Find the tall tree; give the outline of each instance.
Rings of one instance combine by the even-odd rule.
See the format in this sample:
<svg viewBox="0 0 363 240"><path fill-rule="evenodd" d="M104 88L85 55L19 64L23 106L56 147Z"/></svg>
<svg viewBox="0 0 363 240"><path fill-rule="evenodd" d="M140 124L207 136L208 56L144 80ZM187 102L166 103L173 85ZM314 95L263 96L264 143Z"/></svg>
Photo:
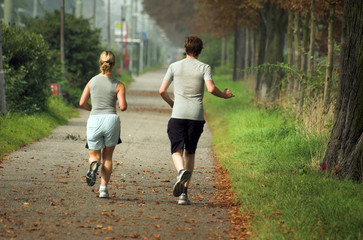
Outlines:
<svg viewBox="0 0 363 240"><path fill-rule="evenodd" d="M287 50L288 64L291 65L293 64L293 21L294 15L293 11L289 10L288 13L288 19L287 36Z"/></svg>
<svg viewBox="0 0 363 240"><path fill-rule="evenodd" d="M307 55L308 45L309 31L310 13L308 12L306 12L304 16L304 22L302 30L303 31L303 35L301 49L301 65L300 69L305 72L307 71Z"/></svg>
<svg viewBox="0 0 363 240"><path fill-rule="evenodd" d="M326 72L324 88L324 105L325 113L327 113L329 108L330 102L331 89L332 81L333 63L334 47L334 39L333 35L334 29L335 6L335 3L330 2L329 4L329 8L328 29L328 52L327 61Z"/></svg>
<svg viewBox="0 0 363 240"><path fill-rule="evenodd" d="M287 12L277 4L272 2L273 1L269 1L263 4L263 8L260 9L260 22L264 23L266 29L265 31L265 35L261 35L261 39L265 39L266 43L259 47L263 47L265 52L263 60L264 64L265 63L275 64L279 62L283 62L283 54L284 42L287 24ZM263 100L267 100L275 101L278 97L278 95L281 83L281 73L277 72L271 73L264 73L262 78L258 78L256 88L256 97ZM262 25L260 29L264 28Z"/></svg>
<svg viewBox="0 0 363 240"><path fill-rule="evenodd" d="M236 28L234 38L234 61L233 76L233 80L235 81L242 80L244 75L242 71L241 70L245 68L245 64L246 40L246 28L244 27L240 27L237 19L236 24Z"/></svg>
<svg viewBox="0 0 363 240"><path fill-rule="evenodd" d="M2 29L2 25L0 22L0 113L4 115L5 115L7 111L6 108L6 100L5 81L5 75L3 70L3 66L2 47L2 37L1 33Z"/></svg>
<svg viewBox="0 0 363 240"><path fill-rule="evenodd" d="M341 179L350 179L358 181L362 181L363 171L363 80L363 9L363 1L349 0L344 1L344 12L345 24L343 28L345 33L344 46L342 47L341 62L341 72L339 84L339 95L336 119L332 131L325 156L324 161L327 167L327 171L331 172Z"/></svg>
<svg viewBox="0 0 363 240"><path fill-rule="evenodd" d="M314 56L315 52L314 49L315 43L316 25L316 14L315 9L316 11L315 4L315 0L311 0L310 12L311 14L310 31L310 35L309 50L307 64L307 71L309 76L312 76L314 67Z"/></svg>

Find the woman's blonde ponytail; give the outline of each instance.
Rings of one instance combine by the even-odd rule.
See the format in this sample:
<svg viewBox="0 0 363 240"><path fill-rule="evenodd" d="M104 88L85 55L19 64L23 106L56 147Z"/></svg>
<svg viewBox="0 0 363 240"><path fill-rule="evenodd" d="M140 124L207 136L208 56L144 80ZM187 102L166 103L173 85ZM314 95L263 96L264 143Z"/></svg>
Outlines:
<svg viewBox="0 0 363 240"><path fill-rule="evenodd" d="M114 54L110 51L105 51L101 53L99 61L100 63L100 69L103 74L111 72L115 64L115 58Z"/></svg>

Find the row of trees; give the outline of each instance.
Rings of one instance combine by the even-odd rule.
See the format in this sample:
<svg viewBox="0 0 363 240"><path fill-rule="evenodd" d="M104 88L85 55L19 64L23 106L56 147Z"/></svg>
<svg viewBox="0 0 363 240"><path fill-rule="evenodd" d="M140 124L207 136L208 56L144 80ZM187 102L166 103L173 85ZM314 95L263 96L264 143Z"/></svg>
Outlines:
<svg viewBox="0 0 363 240"><path fill-rule="evenodd" d="M183 5L184 1L178 0L165 0L163 4L156 4L157 0L144 0L145 10L167 31L171 28L185 30L184 35L194 33L212 35L217 38L223 39L234 38L234 57L233 80L249 80L252 84L257 100L276 104L285 101L296 107L296 113L315 110L307 106L313 101L319 101L323 110L321 118L328 113L331 106L335 106L336 115L333 130L324 161L330 171L342 178L346 177L357 180L362 178L363 145L362 140L363 112L361 107L362 85L358 79L362 79L362 1L346 0L293 0L289 1L279 0L199 0L195 3L189 2ZM180 2L177 8L168 7L167 10L155 12L151 9L156 5L160 8L170 6L171 3ZM344 60L353 57L355 61L348 65L344 65ZM347 71L353 71L355 74L346 75ZM337 51L336 46L340 47L341 54ZM251 67L254 71L245 71ZM180 26L183 22L188 25ZM175 20L172 16L179 16ZM351 155L354 148L354 157ZM222 53L221 59L225 58ZM343 106L348 103L352 105Z"/></svg>
<svg viewBox="0 0 363 240"><path fill-rule="evenodd" d="M330 101L333 64L333 46L341 37L340 25L341 21L342 5L341 1L314 0L272 1L222 1L200 0L199 12L196 16L198 24L194 31L205 33L212 32L217 36L224 37L233 34L235 42L234 47L235 54L233 80L242 80L247 76L241 69L259 66L266 63L273 64L284 62L295 67L294 71L303 72L294 78L290 77L286 86L290 93L294 91L294 96L304 96L304 80L306 76L314 76L314 63L318 57L328 55L327 60L326 88L324 94L327 106ZM255 76L254 82L256 95L261 100L275 101L281 97L282 74L281 69L272 73L261 72ZM288 57L284 60L284 52ZM202 27L208 21L207 27ZM319 30L317 35L317 25Z"/></svg>

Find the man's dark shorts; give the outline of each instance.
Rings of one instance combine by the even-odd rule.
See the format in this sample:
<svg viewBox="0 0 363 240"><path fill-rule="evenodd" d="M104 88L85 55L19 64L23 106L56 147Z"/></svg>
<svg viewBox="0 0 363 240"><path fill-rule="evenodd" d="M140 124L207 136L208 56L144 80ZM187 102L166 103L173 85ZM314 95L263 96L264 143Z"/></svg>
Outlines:
<svg viewBox="0 0 363 240"><path fill-rule="evenodd" d="M171 154L175 153L178 149L184 149L188 150L189 154L194 154L196 150L199 139L202 133L205 122L204 120L202 121L183 119L170 118L168 125L167 132L170 140L171 146Z"/></svg>

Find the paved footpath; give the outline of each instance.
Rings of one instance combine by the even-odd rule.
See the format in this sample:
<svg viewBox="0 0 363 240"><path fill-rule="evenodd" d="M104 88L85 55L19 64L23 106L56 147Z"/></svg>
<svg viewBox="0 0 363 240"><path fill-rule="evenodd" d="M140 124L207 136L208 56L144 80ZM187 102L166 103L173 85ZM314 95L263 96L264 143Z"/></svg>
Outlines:
<svg viewBox="0 0 363 240"><path fill-rule="evenodd" d="M228 231L230 226L228 210L214 198L216 191L213 175L214 171L214 160L211 148L211 134L206 124L197 150L195 171L190 188L191 206L177 206L177 198L172 196L172 188L177 174L172 164L166 128L171 111L167 104L159 96L158 89L166 69L160 70L139 76L127 91L128 111L118 113L121 119L121 136L123 143L116 147L113 164L114 168L109 188L110 199L99 199L97 195L100 181L99 177L94 187L89 187L85 182L85 175L88 169L88 151L84 148L86 135L86 122L89 112L80 110L80 118L70 119L67 125L56 128L50 136L13 152L1 163L0 174L0 239L163 239L167 240L178 239L228 239Z"/></svg>

